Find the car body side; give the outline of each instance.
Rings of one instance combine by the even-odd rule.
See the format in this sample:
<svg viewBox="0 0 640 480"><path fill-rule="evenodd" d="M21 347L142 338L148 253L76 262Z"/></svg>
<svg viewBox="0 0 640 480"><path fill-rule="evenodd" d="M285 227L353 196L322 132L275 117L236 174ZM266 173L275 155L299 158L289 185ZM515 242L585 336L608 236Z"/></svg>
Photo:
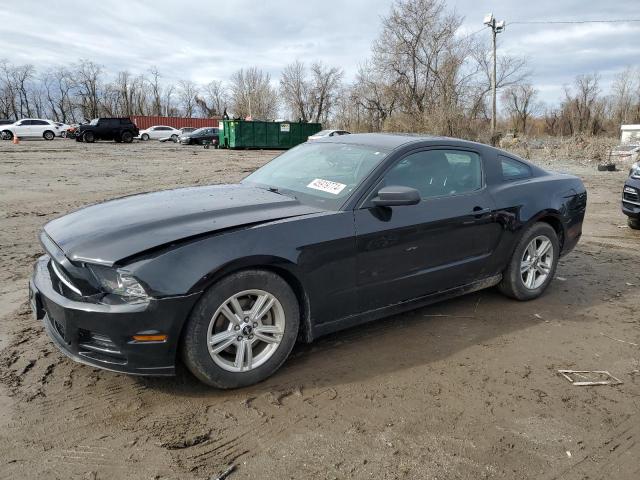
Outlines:
<svg viewBox="0 0 640 480"><path fill-rule="evenodd" d="M225 230L161 248L127 259L127 269L143 282L155 296L198 295L228 274L247 268L267 268L281 274L297 294L305 313L303 328L305 340L310 341L317 336L396 311L415 306L413 301L429 302L474 288L485 286L486 281L494 281L506 267L523 230L536 221L547 221L558 233L563 255L571 250L580 238L586 200L586 192L580 180L573 176L550 173L531 165L533 177L519 181L501 182L497 155L504 153L492 148L468 142L455 144L449 139L442 143L412 144L395 150L354 194L341 210L319 212ZM478 152L485 161L484 188L488 189L495 203L488 222L497 234L495 243L490 246L480 276L465 284L456 285L456 279L450 279L451 289L425 292L425 298L410 298L397 302L393 298L381 299L377 313L364 309L358 299L359 283L359 238L354 216L384 170L411 151L421 148L449 148L453 146ZM440 250L455 247L446 242L432 247ZM398 208L403 209L422 208L417 205ZM452 269L451 275L458 275L458 269ZM163 272L172 272L170 280Z"/></svg>

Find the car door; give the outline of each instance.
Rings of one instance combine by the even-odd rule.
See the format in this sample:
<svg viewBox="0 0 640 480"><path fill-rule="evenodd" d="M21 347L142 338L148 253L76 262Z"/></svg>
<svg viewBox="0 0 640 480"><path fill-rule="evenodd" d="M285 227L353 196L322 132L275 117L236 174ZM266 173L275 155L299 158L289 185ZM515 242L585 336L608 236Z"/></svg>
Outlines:
<svg viewBox="0 0 640 480"><path fill-rule="evenodd" d="M46 129L47 130L51 130L55 132L54 127L46 121L42 120L32 120L31 122L32 124L30 128L30 136L38 137L42 137Z"/></svg>
<svg viewBox="0 0 640 480"><path fill-rule="evenodd" d="M155 127L151 129L149 133L150 137L151 138L157 140L167 135L167 131L170 129L167 127L159 126L161 127Z"/></svg>
<svg viewBox="0 0 640 480"><path fill-rule="evenodd" d="M15 124L13 128L15 135L19 137L27 137L31 136L31 128L32 120L23 120Z"/></svg>
<svg viewBox="0 0 640 480"><path fill-rule="evenodd" d="M494 203L485 186L482 159L478 151L449 148L428 148L411 152L399 160L386 172L360 208L354 211L356 231L359 303L360 310L367 311L467 284L485 276L491 254L499 242L502 230L493 215ZM378 189L392 184L415 188L420 192L421 202L415 205L391 207L377 207L370 203Z"/></svg>

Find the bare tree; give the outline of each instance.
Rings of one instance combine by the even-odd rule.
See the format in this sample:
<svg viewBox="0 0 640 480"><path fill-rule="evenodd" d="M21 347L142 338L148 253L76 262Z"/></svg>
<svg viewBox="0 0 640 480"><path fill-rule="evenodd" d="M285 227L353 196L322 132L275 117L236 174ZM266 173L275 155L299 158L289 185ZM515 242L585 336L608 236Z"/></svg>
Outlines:
<svg viewBox="0 0 640 480"><path fill-rule="evenodd" d="M596 134L601 131L603 127L605 104L604 99L600 98L599 75L595 74L578 75L575 80L573 88L565 87L565 99L561 105L562 114L563 132L574 134L581 133L592 134Z"/></svg>
<svg viewBox="0 0 640 480"><path fill-rule="evenodd" d="M100 104L99 100L102 93L102 83L103 67L88 60L81 59L75 67L73 74L76 79L76 89L80 102L80 108L84 119L89 119L99 117L100 113Z"/></svg>
<svg viewBox="0 0 640 480"><path fill-rule="evenodd" d="M527 133L527 121L538 111L540 107L536 100L538 91L529 84L513 85L506 88L502 95L502 99L505 104L505 109L511 118L513 128L515 132Z"/></svg>
<svg viewBox="0 0 640 480"><path fill-rule="evenodd" d="M297 61L286 66L281 75L280 84L280 90L285 104L295 118L305 121L324 122L329 118L337 100L337 95L341 88L341 82L344 73L340 68L326 66L320 62L315 62L311 65L310 76L307 75L307 70L303 62Z"/></svg>
<svg viewBox="0 0 640 480"><path fill-rule="evenodd" d="M192 80L180 80L178 83L178 96L183 112L186 117L192 117L194 113L197 104L196 101L199 91L198 86Z"/></svg>
<svg viewBox="0 0 640 480"><path fill-rule="evenodd" d="M479 41L470 45L470 55L476 65L479 75L477 79L474 83L474 90L470 100L470 115L474 118L481 116L488 120L489 116L486 104L492 87L492 72L493 66L492 51L491 47L487 41ZM503 54L497 55L496 78L496 89L498 90L515 85L522 84L531 74L525 58Z"/></svg>
<svg viewBox="0 0 640 480"><path fill-rule="evenodd" d="M616 76L612 86L612 101L613 119L617 124L632 123L636 123L640 122L640 70L628 67Z"/></svg>
<svg viewBox="0 0 640 480"><path fill-rule="evenodd" d="M280 83L280 91L284 103L294 118L298 118L305 122L310 120L312 113L312 102L309 82L306 76L306 68L303 62L297 60L285 67L281 74Z"/></svg>
<svg viewBox="0 0 640 480"><path fill-rule="evenodd" d="M231 84L230 84L232 108L234 115L238 117L250 117L260 119L272 119L276 117L278 109L278 99L277 92L270 82L270 75L255 67L251 67L247 69L241 69L235 72L231 77Z"/></svg>
<svg viewBox="0 0 640 480"><path fill-rule="evenodd" d="M228 104L228 93L226 87L221 81L213 80L203 87L202 91L202 95L197 97L196 101L203 115L209 117L221 116L226 109Z"/></svg>
<svg viewBox="0 0 640 480"><path fill-rule="evenodd" d="M313 121L319 122L327 120L335 104L337 93L340 89L343 72L340 68L326 66L320 62L314 62L311 67L312 79L312 88L311 86Z"/></svg>

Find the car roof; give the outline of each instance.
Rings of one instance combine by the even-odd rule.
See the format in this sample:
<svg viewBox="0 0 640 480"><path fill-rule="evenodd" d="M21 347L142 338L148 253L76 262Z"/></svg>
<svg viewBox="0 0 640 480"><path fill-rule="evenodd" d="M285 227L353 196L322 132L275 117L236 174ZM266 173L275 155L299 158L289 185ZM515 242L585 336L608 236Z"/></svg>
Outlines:
<svg viewBox="0 0 640 480"><path fill-rule="evenodd" d="M387 133L367 133L363 134L352 134L336 137L326 137L319 140L321 142L334 143L355 144L380 148L391 150L410 144L435 145L470 146L481 146L486 149L489 146L473 142L454 138L439 136Z"/></svg>

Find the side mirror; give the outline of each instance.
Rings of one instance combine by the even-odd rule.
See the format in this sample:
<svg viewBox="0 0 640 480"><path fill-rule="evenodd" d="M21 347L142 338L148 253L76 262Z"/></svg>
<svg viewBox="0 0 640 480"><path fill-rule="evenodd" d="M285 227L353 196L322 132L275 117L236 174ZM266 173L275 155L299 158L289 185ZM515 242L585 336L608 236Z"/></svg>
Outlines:
<svg viewBox="0 0 640 480"><path fill-rule="evenodd" d="M387 207L409 205L413 205L418 204L421 200L420 193L414 188L403 186L387 186L380 189L376 197L372 200L374 205Z"/></svg>

